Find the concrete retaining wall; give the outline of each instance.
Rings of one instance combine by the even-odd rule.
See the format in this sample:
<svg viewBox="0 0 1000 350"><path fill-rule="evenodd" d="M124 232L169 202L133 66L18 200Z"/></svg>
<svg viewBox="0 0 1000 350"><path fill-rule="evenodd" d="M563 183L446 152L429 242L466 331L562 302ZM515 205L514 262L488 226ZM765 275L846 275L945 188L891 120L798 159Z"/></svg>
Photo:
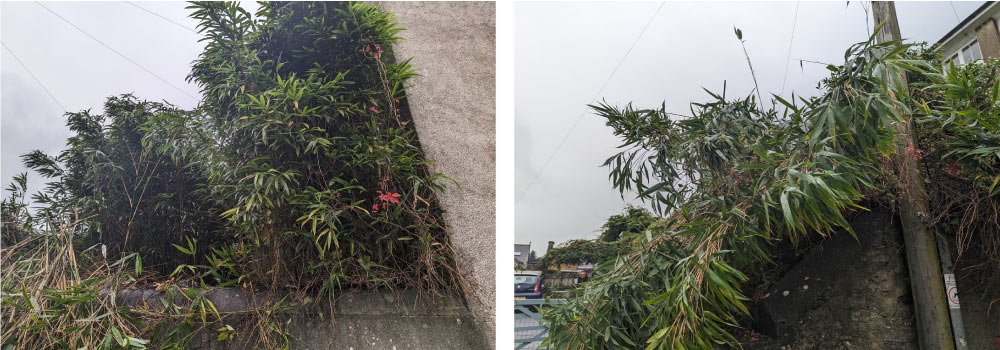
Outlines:
<svg viewBox="0 0 1000 350"><path fill-rule="evenodd" d="M412 86L407 88L409 110L412 116L422 148L427 158L435 161L431 168L456 180L459 186L452 185L440 197L453 246L457 252L459 270L469 283L465 288L472 312L483 331L492 340L495 333L495 301L496 297L495 274L495 178L495 4L491 2L379 2L385 10L395 13L396 19L405 30L400 33L404 40L393 47L397 58L413 58L412 65L421 76L412 80Z"/></svg>
<svg viewBox="0 0 1000 350"><path fill-rule="evenodd" d="M901 229L897 218L883 210L877 209L851 220L857 239L843 232L823 241L808 251L801 260L770 287L767 294L753 306L754 329L774 339L743 343L745 349L760 350L797 349L918 349L918 342ZM995 307L989 313L990 303L997 293L970 288L975 282L962 278L960 273L958 283L968 349L997 349L994 339L1000 340L1000 313Z"/></svg>
<svg viewBox="0 0 1000 350"><path fill-rule="evenodd" d="M458 300L422 297L411 291L347 291L332 303L320 301L309 306L293 308L272 316L275 320L287 322L287 328L293 340L293 348L305 350L326 350L341 349L354 350L379 349L450 350L483 349L491 346L492 340L485 338L468 310ZM248 328L253 326L256 319L246 315L249 310L265 311L277 298L264 294L252 295L242 289L224 288L204 292L204 297L212 302L225 320L208 325L195 334L193 349L227 350L259 347ZM161 298L165 298L165 293L151 290L119 291L117 296L118 305L136 308L162 308ZM239 333L233 340L218 341L216 330L225 324L231 325ZM174 297L175 304L186 305L186 298Z"/></svg>

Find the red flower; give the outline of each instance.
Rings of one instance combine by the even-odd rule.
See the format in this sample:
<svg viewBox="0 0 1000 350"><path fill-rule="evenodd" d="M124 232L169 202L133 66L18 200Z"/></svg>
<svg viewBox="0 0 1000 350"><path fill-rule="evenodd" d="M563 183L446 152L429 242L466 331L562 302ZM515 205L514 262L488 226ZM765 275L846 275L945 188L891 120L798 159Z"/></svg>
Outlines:
<svg viewBox="0 0 1000 350"><path fill-rule="evenodd" d="M378 195L377 200L382 203L377 202L373 203L372 211L376 214L379 210L379 207L381 203L381 209L387 209L389 204L394 204L399 203L400 194L396 193L388 192L384 193L380 190L377 190Z"/></svg>
<svg viewBox="0 0 1000 350"><path fill-rule="evenodd" d="M374 106L373 106L369 108L369 110L375 113L379 113L379 110Z"/></svg>
<svg viewBox="0 0 1000 350"><path fill-rule="evenodd" d="M379 197L380 200L384 202L388 202L394 204L399 203L399 200L400 194L397 193L387 192L385 194L381 194ZM378 192L381 193L381 191Z"/></svg>

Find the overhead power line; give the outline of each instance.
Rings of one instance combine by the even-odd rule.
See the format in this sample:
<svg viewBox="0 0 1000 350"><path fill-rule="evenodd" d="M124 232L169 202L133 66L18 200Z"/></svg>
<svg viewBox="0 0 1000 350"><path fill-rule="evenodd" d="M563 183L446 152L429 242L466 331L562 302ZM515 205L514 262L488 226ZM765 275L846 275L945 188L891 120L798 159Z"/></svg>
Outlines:
<svg viewBox="0 0 1000 350"><path fill-rule="evenodd" d="M576 128L588 111L585 109L576 120L570 129L564 135L552 153L548 157L542 166L515 201L515 205L523 198L540 176L568 138ZM598 98L619 69L625 60L632 51L643 35L660 12L666 1L660 3L660 5L633 42L631 46L623 56L609 76L603 83L595 96L590 102L592 104Z"/></svg>
<svg viewBox="0 0 1000 350"><path fill-rule="evenodd" d="M25 70L47 94L64 112L68 112L68 110L51 92L32 72L27 66L6 44L7 43L0 42L5 50L11 54L14 58Z"/></svg>
<svg viewBox="0 0 1000 350"><path fill-rule="evenodd" d="M797 1L795 14L793 18L793 25L791 31L786 58L786 65L781 92L779 95L783 95L787 79L788 70L790 62L790 55L792 47L796 25L797 25L797 18L799 10L800 1Z"/></svg>
<svg viewBox="0 0 1000 350"><path fill-rule="evenodd" d="M130 1L126 1L126 3L158 17L176 25L180 27L193 33L198 34L196 30L189 28L189 27L168 18L150 10L140 6Z"/></svg>
<svg viewBox="0 0 1000 350"><path fill-rule="evenodd" d="M961 22L961 20L955 7L953 1L949 1L949 3L958 22Z"/></svg>
<svg viewBox="0 0 1000 350"><path fill-rule="evenodd" d="M71 26L72 27L100 44L128 61L159 80L186 95L196 101L200 100L199 99L153 72L127 56L121 52L117 50L85 31L57 13L41 3L36 1L35 3L42 7Z"/></svg>

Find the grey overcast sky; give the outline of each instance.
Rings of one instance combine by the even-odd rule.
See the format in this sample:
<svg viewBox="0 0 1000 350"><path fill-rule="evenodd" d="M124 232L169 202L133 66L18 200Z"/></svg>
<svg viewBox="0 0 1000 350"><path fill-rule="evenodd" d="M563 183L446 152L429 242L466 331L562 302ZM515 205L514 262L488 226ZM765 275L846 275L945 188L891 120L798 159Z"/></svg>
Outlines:
<svg viewBox="0 0 1000 350"><path fill-rule="evenodd" d="M624 201L610 185L607 169L598 166L615 153L618 142L600 118L588 111L529 190L524 190L601 87L660 5L654 2L604 3L554 3L520 2L515 5L515 242L529 243L541 256L550 240L558 243L577 238L597 238L597 231L608 216L618 213L635 197L627 194ZM796 6L798 10L783 97L791 95L815 95L817 82L828 74L825 66L807 63L800 67L798 59L842 64L844 51L853 43L866 40L874 26L864 8L868 2L826 2L667 2L598 98L613 104L632 102L638 107L654 107L665 101L669 112L688 114L688 103L705 101L708 97L701 87L720 92L725 79L729 96L746 96L754 86L742 49L732 27L740 27L762 91L777 94L782 91ZM902 36L913 41L935 43L983 2L901 2L896 4Z"/></svg>
<svg viewBox="0 0 1000 350"><path fill-rule="evenodd" d="M0 153L2 157L0 168L4 189L14 175L25 171L19 156L33 149L40 149L52 155L63 149L69 132L65 125L62 108L48 96L42 88L8 50L12 51L68 111L90 109L95 113L103 113L103 103L107 97L131 92L141 98L153 101L165 101L183 108L196 107L200 95L198 87L185 81L191 63L202 52L203 44L198 42L200 35L192 32L197 23L189 17L186 2L137 2L133 5L126 2L43 2L44 7L34 2L1 2L0 7L0 38L5 46L0 61ZM128 61L48 11L45 7L164 79L184 92L178 90ZM32 173L29 177L29 189L32 194L43 187L43 179ZM256 3L240 2L244 7L255 11Z"/></svg>

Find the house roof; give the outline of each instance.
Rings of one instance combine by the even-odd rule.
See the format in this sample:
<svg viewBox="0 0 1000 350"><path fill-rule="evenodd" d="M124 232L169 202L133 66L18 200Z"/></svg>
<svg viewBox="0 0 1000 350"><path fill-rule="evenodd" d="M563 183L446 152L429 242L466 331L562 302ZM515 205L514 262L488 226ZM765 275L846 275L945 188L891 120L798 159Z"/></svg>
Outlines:
<svg viewBox="0 0 1000 350"><path fill-rule="evenodd" d="M950 39L959 32L963 29L971 22L981 14L991 7L998 3L994 1L986 1L983 5L978 8L940 39L937 43L942 44Z"/></svg>

